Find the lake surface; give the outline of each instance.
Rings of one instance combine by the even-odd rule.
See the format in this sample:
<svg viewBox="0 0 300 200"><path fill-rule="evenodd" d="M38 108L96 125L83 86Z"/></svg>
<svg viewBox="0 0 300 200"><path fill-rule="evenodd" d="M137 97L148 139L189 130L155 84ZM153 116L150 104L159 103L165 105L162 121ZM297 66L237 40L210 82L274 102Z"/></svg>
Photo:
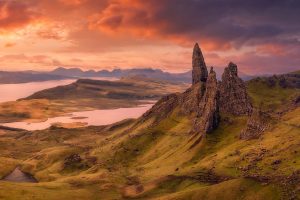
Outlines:
<svg viewBox="0 0 300 200"><path fill-rule="evenodd" d="M2 181L17 182L22 182L37 183L37 180L31 175L23 172L17 167L15 170L8 175L2 179Z"/></svg>
<svg viewBox="0 0 300 200"><path fill-rule="evenodd" d="M75 112L68 115L59 117L51 118L44 122L37 123L17 122L1 124L1 125L9 127L23 129L31 131L36 130L42 130L48 128L52 125L56 123L83 123L87 125L93 125L97 126L110 124L129 118L137 118L150 109L154 102L152 101L148 101L142 102L141 100L141 104L145 104L140 106L132 108L124 108L104 110L95 110L91 111ZM52 81L36 82L17 84L0 84L0 90L1 94L0 99L0 103L9 101L13 101L30 96L36 92L46 89L64 85L70 84L76 81L76 79L69 79L67 80L58 80ZM89 78L92 79L103 80L107 80L114 81L119 79L111 78Z"/></svg>
<svg viewBox="0 0 300 200"><path fill-rule="evenodd" d="M67 80L58 80L39 82L35 82L16 84L0 84L0 90L1 94L0 99L0 103L10 101L14 101L18 99L27 97L35 93L36 92L46 89L52 88L58 86L71 84L71 83L77 81L74 79L69 79Z"/></svg>
<svg viewBox="0 0 300 200"><path fill-rule="evenodd" d="M87 125L92 125L96 126L105 125L111 124L128 118L137 118L139 117L153 106L153 104L144 104L146 105L141 105L137 107L129 108L110 109L106 110L95 110L91 111L75 112L67 116L51 118L44 122L37 123L17 122L1 124L1 125L9 127L23 129L31 131L38 130L42 130L48 128L53 124L58 123L84 123Z"/></svg>

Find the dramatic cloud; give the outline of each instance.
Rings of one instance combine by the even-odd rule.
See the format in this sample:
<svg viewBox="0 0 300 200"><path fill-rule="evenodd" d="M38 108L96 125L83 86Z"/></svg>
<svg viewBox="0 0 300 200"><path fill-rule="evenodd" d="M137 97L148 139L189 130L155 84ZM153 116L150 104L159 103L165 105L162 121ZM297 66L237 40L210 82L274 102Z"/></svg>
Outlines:
<svg viewBox="0 0 300 200"><path fill-rule="evenodd" d="M184 41L194 42L200 38L205 44L207 40L208 47L219 50L223 47L227 48L233 46L238 48L246 43L253 44L260 43L264 41L281 40L288 38L292 39L299 37L300 29L298 19L298 15L300 11L300 1L271 1L267 0L253 1L248 1L230 0L226 1L220 0L206 1L202 0L161 0L158 4L156 0L143 1L137 0L119 0L113 1L102 11L98 14L94 15L91 22L91 27L98 27L100 30L112 32L117 34L126 33L130 33L146 37L159 37L167 39L172 39L179 42Z"/></svg>
<svg viewBox="0 0 300 200"><path fill-rule="evenodd" d="M25 1L5 0L0 0L0 32L6 32L10 30L12 30L23 27L36 20L39 16L39 14L31 9L32 4L25 3Z"/></svg>
<svg viewBox="0 0 300 200"><path fill-rule="evenodd" d="M230 61L237 62L244 71L250 73L277 73L298 69L300 64L298 56L300 52L300 27L299 23L300 1L296 0L255 0L251 1L229 0L149 0L145 1L139 0L32 0L21 1L15 0L0 0L0 53L9 55L25 53L34 56L42 52L52 58L69 63L76 56L83 62L77 62L73 65L79 64L86 68L123 67L157 67L174 71L181 71L189 69L191 64L191 49L195 41L199 42L210 65L223 66ZM52 62L40 62L43 64ZM53 67L53 63L47 67Z"/></svg>

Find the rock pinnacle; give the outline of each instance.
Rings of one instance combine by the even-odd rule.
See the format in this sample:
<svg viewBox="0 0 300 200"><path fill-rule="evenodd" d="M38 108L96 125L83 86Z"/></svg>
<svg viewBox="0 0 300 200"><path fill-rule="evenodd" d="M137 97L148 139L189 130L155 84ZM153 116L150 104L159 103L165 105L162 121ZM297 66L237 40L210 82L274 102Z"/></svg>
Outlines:
<svg viewBox="0 0 300 200"><path fill-rule="evenodd" d="M203 55L199 46L197 42L194 47L193 53L192 64L193 65L192 76L193 79L192 80L193 85L194 85L200 82L206 82L208 75L207 67L206 66Z"/></svg>

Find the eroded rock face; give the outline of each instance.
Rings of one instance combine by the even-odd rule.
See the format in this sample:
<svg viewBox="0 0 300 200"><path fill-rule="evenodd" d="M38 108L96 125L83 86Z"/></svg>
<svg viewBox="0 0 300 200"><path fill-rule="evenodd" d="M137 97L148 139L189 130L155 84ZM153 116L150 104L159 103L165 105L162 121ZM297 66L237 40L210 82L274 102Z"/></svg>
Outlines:
<svg viewBox="0 0 300 200"><path fill-rule="evenodd" d="M80 163L82 160L80 156L81 155L75 154L73 154L65 158L65 160L64 165L67 166L71 166L69 165Z"/></svg>
<svg viewBox="0 0 300 200"><path fill-rule="evenodd" d="M268 116L260 110L258 109L254 109L249 119L248 118L247 127L241 132L240 137L240 139L248 140L252 139L256 139L260 137L264 131L268 128Z"/></svg>
<svg viewBox="0 0 300 200"><path fill-rule="evenodd" d="M206 82L208 75L207 67L206 66L203 55L199 46L197 42L194 47L192 61L192 81L193 85L194 85L200 82Z"/></svg>
<svg viewBox="0 0 300 200"><path fill-rule="evenodd" d="M187 89L186 91L179 96L180 98L179 97L180 112L183 114L187 114L187 115L191 114L195 114L196 115L198 111L199 102L200 102L204 92L205 92L205 84L200 82Z"/></svg>
<svg viewBox="0 0 300 200"><path fill-rule="evenodd" d="M243 80L238 77L238 72L237 65L233 63L229 63L228 67L226 67L224 72L222 76L222 80L220 86L219 85L220 95L220 111L222 112L229 113L235 115L250 115L252 111L252 107L250 99L247 93L245 84L244 84Z"/></svg>
<svg viewBox="0 0 300 200"><path fill-rule="evenodd" d="M195 121L193 132L196 132L204 134L213 131L218 125L220 120L219 111L219 94L217 81L216 74L213 70L212 68L211 68L206 84L206 89L204 95L199 104L198 111L198 115Z"/></svg>
<svg viewBox="0 0 300 200"><path fill-rule="evenodd" d="M140 119L140 121L145 121L151 118L155 118L154 124L158 123L161 120L169 116L176 107L178 106L179 102L180 94L171 94L161 98L152 108L145 113L143 115Z"/></svg>
<svg viewBox="0 0 300 200"><path fill-rule="evenodd" d="M163 119L169 116L176 109L174 108L178 108L179 113L185 115L196 115L198 111L199 101L200 103L203 84L204 83L198 83L189 88L183 93L171 94L166 96L161 99L148 111L141 117L144 121L151 118L155 118L155 122L158 122Z"/></svg>

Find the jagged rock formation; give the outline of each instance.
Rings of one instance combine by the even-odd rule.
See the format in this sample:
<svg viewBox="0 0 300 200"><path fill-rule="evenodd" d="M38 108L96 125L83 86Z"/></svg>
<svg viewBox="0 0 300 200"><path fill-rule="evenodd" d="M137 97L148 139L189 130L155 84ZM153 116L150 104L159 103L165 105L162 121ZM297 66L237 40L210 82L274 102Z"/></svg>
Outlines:
<svg viewBox="0 0 300 200"><path fill-rule="evenodd" d="M194 131L192 132L208 133L215 129L218 126L220 118L219 113L219 94L217 82L216 74L213 70L213 68L211 68L206 84L206 89L203 97L200 102L198 112L198 116L195 122L194 127Z"/></svg>
<svg viewBox="0 0 300 200"><path fill-rule="evenodd" d="M250 99L247 93L245 84L244 84L243 80L238 77L238 72L237 65L231 62L230 62L228 66L229 67L226 67L224 72L222 76L222 79L221 83L219 87L220 93L220 111L222 112L229 113L235 115L250 115L252 111L252 107Z"/></svg>
<svg viewBox="0 0 300 200"><path fill-rule="evenodd" d="M259 109L254 109L249 119L248 118L247 127L241 132L240 137L240 139L248 140L252 139L256 139L260 137L263 132L267 129L268 125L268 116Z"/></svg>
<svg viewBox="0 0 300 200"><path fill-rule="evenodd" d="M203 55L199 46L197 42L194 47L192 61L192 81L193 85L194 85L200 82L206 82L208 75L207 67L206 66Z"/></svg>
<svg viewBox="0 0 300 200"><path fill-rule="evenodd" d="M200 134L202 136L213 131L218 125L220 121L220 116L219 112L221 111L237 115L249 115L252 111L252 106L250 102L250 99L247 94L245 84L238 76L237 66L231 62L227 68L226 68L222 78L222 82L218 83L215 72L212 67L208 76L208 74L205 62L201 51L197 43L193 52L193 83L191 87L181 94L178 93L169 95L163 98L159 101L147 112L141 117L140 122L146 121L151 118L153 121L151 125L155 125L175 112L178 114L188 116L192 121L193 125L191 131L192 134Z"/></svg>
<svg viewBox="0 0 300 200"><path fill-rule="evenodd" d="M188 89L183 93L181 94L179 100L180 98L179 106L180 104L180 112L187 115L194 114L196 115L198 110L198 107L202 97L205 90L205 84L203 83L197 83ZM203 90L204 87L204 92Z"/></svg>

